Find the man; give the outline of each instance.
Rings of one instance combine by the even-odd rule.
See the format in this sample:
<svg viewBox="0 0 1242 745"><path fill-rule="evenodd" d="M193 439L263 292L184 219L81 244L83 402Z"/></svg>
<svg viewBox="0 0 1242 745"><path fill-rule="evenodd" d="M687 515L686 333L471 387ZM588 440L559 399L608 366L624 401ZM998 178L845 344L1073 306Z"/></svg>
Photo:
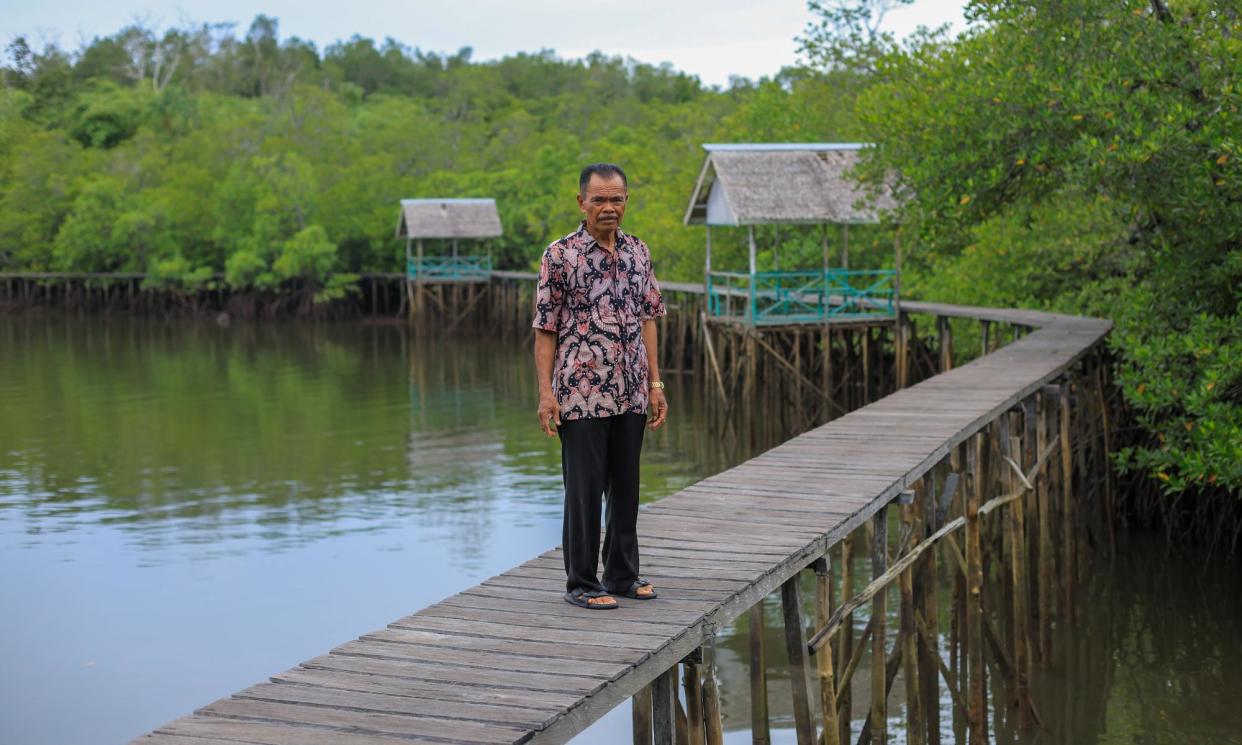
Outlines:
<svg viewBox="0 0 1242 745"><path fill-rule="evenodd" d="M566 602L591 610L617 608L616 595L643 600L657 597L653 585L639 576L639 555L636 529L639 482L639 461L645 425L658 429L667 417L667 405L658 369L656 318L666 314L646 243L620 230L628 198L628 182L621 167L599 162L581 170L577 200L584 218L576 231L550 245L543 255L536 299L534 351L539 383L538 421L547 436L560 435L565 496L562 546L567 577ZM603 583L597 577L601 497L607 495Z"/></svg>

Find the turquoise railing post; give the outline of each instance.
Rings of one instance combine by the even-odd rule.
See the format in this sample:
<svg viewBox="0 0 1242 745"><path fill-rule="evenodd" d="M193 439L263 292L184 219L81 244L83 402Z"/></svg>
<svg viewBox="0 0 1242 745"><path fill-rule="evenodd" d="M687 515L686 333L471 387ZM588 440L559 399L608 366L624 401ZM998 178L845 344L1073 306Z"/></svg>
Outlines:
<svg viewBox="0 0 1242 745"><path fill-rule="evenodd" d="M750 323L754 323L757 316L756 282L756 274L753 273L749 275L749 306L747 319Z"/></svg>

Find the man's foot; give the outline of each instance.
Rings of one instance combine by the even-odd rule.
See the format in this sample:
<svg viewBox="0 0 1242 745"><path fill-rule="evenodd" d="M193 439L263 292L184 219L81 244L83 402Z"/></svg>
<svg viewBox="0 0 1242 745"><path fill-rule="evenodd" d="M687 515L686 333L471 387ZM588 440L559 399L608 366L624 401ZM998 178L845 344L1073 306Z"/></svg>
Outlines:
<svg viewBox="0 0 1242 745"><path fill-rule="evenodd" d="M612 590L614 594L633 599L651 599L657 597L655 590L651 582L640 577L634 580L626 590Z"/></svg>
<svg viewBox="0 0 1242 745"><path fill-rule="evenodd" d="M564 599L572 605L590 609L610 609L618 607L616 600L607 593L600 591L587 591L582 588L577 588L564 594Z"/></svg>

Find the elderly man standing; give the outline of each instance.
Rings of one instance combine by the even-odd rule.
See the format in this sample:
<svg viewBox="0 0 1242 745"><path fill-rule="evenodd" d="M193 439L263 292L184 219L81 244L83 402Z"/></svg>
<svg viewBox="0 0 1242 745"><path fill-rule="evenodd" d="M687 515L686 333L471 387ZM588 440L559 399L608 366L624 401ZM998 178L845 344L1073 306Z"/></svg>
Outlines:
<svg viewBox="0 0 1242 745"><path fill-rule="evenodd" d="M640 577L636 524L639 499L639 461L645 425L656 430L667 418L667 405L658 369L656 318L666 314L646 243L620 229L628 198L628 182L618 165L597 162L581 170L577 200L584 218L576 231L550 244L543 255L536 300L534 353L539 382L538 420L546 435L560 434L564 488L563 550L567 579L566 602L588 609L617 608L616 595L637 599L656 598L652 583ZM597 577L602 494L607 496L602 583Z"/></svg>

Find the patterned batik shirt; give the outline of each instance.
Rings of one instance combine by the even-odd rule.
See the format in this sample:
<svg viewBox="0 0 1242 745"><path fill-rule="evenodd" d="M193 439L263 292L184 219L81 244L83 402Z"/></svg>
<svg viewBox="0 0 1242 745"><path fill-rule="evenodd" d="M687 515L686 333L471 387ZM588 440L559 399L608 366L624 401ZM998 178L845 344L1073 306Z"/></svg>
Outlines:
<svg viewBox="0 0 1242 745"><path fill-rule="evenodd" d="M542 257L533 327L558 334L552 385L564 420L611 416L629 412L645 414L648 402L649 375L647 353L641 333L641 322L667 314L652 267L649 249L644 242L617 229L615 258L589 234L583 221L577 231L549 245Z"/></svg>

